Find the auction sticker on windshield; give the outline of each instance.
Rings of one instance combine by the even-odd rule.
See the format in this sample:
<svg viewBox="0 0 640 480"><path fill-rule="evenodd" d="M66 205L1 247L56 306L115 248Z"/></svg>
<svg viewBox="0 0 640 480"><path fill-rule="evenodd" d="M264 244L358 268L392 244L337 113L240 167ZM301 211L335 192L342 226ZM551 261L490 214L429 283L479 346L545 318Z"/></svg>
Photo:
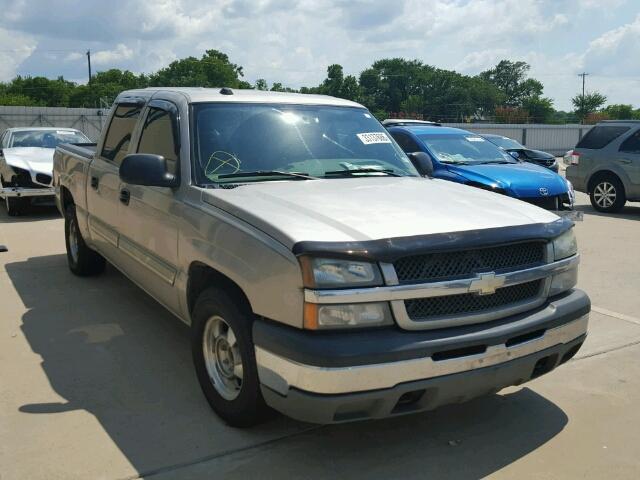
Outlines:
<svg viewBox="0 0 640 480"><path fill-rule="evenodd" d="M483 138L479 137L465 137L468 141L473 142L484 142L485 140Z"/></svg>
<svg viewBox="0 0 640 480"><path fill-rule="evenodd" d="M391 143L391 141L385 133L381 132L370 132L366 133L360 133L356 136L361 140L363 144L367 145L372 144Z"/></svg>

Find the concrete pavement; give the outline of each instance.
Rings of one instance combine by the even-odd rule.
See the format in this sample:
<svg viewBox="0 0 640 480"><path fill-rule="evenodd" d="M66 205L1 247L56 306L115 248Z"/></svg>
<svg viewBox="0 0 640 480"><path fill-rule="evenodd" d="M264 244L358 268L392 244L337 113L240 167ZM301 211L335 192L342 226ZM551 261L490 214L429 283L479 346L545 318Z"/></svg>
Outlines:
<svg viewBox="0 0 640 480"><path fill-rule="evenodd" d="M61 219L52 210L40 210L29 216L12 220L0 206L0 242L11 249L0 258L0 479L251 478L330 478L515 478L637 478L640 471L640 361L640 297L638 288L640 267L640 204L630 204L622 214L606 216L595 214L582 194L578 199L585 216L576 228L583 259L579 283L593 298L590 336L576 359L552 373L523 386L462 405L447 407L433 412L380 421L321 427L295 422L280 416L253 430L235 430L224 425L210 410L200 391L191 364L188 329L114 269L95 279L77 279L67 271Z"/></svg>

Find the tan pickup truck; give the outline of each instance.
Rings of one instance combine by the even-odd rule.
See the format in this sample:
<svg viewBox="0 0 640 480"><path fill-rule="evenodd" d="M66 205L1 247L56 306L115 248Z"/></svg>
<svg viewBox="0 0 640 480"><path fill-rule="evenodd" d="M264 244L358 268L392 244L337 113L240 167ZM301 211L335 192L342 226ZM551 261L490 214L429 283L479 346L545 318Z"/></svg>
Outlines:
<svg viewBox="0 0 640 480"><path fill-rule="evenodd" d="M254 425L271 407L297 419L321 423L343 422L423 411L497 391L547 373L576 354L586 337L590 302L585 292L575 289L579 259L572 223L538 207L499 194L431 178L428 158L404 153L381 125L362 105L331 97L229 89L161 88L122 92L118 97L96 147L60 145L55 153L54 175L57 203L65 218L69 268L77 275L101 274L107 260L192 328L193 363L204 394L215 411L232 426Z"/></svg>

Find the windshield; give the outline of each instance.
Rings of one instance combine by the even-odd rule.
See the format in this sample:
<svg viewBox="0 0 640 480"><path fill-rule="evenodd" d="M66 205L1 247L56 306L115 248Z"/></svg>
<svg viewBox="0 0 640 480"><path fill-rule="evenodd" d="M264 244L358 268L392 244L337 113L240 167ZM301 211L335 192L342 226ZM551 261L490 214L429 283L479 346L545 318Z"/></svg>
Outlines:
<svg viewBox="0 0 640 480"><path fill-rule="evenodd" d="M483 138L471 133L459 134L419 135L420 139L425 143L436 156L438 160L444 163L469 164L496 163L517 163L511 156L492 143Z"/></svg>
<svg viewBox="0 0 640 480"><path fill-rule="evenodd" d="M490 137L484 137L488 140L498 146L506 150L524 149L524 147L516 141L508 137L500 136Z"/></svg>
<svg viewBox="0 0 640 480"><path fill-rule="evenodd" d="M30 147L55 148L62 143L90 143L91 141L84 135L78 131L70 130L27 130L23 131L16 131L12 133L11 147Z"/></svg>
<svg viewBox="0 0 640 480"><path fill-rule="evenodd" d="M374 117L363 108L302 105L220 103L194 104L194 163L197 183L248 182L306 178L292 173L313 177L337 178L342 177L397 175L418 175L410 161ZM263 172L271 175L258 175Z"/></svg>

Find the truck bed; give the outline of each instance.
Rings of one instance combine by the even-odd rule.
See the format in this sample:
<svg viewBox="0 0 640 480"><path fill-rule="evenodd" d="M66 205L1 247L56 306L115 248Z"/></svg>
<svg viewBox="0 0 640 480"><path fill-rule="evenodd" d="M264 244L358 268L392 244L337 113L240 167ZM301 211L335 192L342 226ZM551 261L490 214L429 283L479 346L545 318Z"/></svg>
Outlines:
<svg viewBox="0 0 640 480"><path fill-rule="evenodd" d="M95 153L97 145L96 143L64 143L66 144L61 144L57 147L75 155L88 159L92 159Z"/></svg>

